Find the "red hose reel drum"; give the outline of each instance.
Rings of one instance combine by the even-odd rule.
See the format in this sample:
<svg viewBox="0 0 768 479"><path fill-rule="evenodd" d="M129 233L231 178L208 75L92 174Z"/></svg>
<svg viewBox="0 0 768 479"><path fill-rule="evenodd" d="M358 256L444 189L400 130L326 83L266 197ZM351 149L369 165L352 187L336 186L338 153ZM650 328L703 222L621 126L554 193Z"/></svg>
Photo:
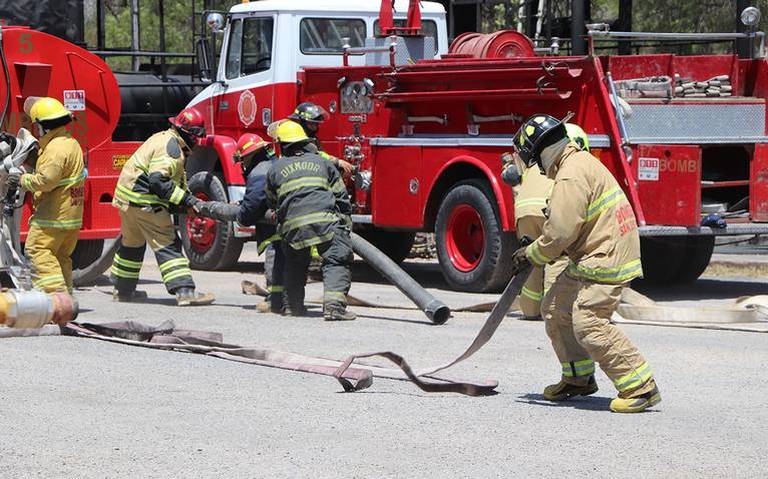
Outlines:
<svg viewBox="0 0 768 479"><path fill-rule="evenodd" d="M487 34L469 32L459 35L451 44L449 50L449 54L463 54L470 55L474 58L497 58L528 57L535 56L534 45L532 41L525 35L516 31L510 30L504 30Z"/></svg>

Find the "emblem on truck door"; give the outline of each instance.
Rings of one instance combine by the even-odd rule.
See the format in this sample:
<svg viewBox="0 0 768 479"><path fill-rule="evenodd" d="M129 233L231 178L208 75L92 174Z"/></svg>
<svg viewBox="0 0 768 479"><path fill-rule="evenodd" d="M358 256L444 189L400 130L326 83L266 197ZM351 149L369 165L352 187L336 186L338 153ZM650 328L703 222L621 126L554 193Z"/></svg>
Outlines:
<svg viewBox="0 0 768 479"><path fill-rule="evenodd" d="M241 122L247 127L251 125L255 120L258 108L254 94L249 90L244 90L241 94L238 103L238 112Z"/></svg>

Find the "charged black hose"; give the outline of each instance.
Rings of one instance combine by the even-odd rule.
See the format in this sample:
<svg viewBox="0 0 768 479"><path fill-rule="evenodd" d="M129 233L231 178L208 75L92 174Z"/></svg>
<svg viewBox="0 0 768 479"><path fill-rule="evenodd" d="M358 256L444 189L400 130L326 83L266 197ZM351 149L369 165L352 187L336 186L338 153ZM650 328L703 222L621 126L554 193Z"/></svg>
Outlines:
<svg viewBox="0 0 768 479"><path fill-rule="evenodd" d="M352 248L356 253L417 305L434 324L442 324L446 322L451 314L449 307L444 303L433 296L385 254L363 238L355 233L351 233Z"/></svg>

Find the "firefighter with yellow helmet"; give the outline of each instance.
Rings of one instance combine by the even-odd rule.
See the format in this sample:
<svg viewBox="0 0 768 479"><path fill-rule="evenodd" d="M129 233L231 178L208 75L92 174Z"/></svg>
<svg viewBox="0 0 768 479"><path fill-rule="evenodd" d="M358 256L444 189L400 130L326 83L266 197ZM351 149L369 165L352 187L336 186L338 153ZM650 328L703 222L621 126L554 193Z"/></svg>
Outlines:
<svg viewBox="0 0 768 479"><path fill-rule="evenodd" d="M311 249L314 245L322 258L324 293L323 307L325 321L355 320L356 316L347 310L347 295L351 282L350 266L353 256L350 237L351 227L351 206L347 190L336 168L318 154L318 150L299 123L289 120L284 120L269 126L268 134L279 143L281 156L271 167L267 175L267 199L275 211L286 262L284 276L285 296L289 315L300 316L305 315L304 292L308 268L311 258Z"/></svg>
<svg viewBox="0 0 768 479"><path fill-rule="evenodd" d="M609 321L618 307L624 287L633 279L642 276L638 229L632 207L613 175L600 161L582 149L570 139L563 121L544 114L537 114L527 120L514 137L515 148L528 167L538 166L554 183L542 234L532 243L514 253L513 263L529 262L537 266L544 266L563 254L568 256L569 264L565 272L561 273L542 299L542 310L547 332L561 366L561 381L544 389L545 400L561 401L573 396L594 394L598 388L594 376L596 362L609 377L618 391L618 397L611 401L610 408L613 412L630 413L643 411L660 402L661 398L650 367L642 355L621 330Z"/></svg>
<svg viewBox="0 0 768 479"><path fill-rule="evenodd" d="M116 301L131 301L137 298L136 290L147 242L154 253L167 291L176 297L178 306L203 305L214 302L213 294L197 294L187 258L182 253L181 242L175 230L172 217L173 212L195 214L195 205L201 201L188 191L186 182L185 159L196 143L196 139L205 136L204 120L200 112L192 108L187 108L174 118L170 118L171 127L155 134L145 141L123 166L114 194L113 205L118 208L121 221L121 243L114 257L111 276L115 289L112 295Z"/></svg>
<svg viewBox="0 0 768 479"><path fill-rule="evenodd" d="M546 217L545 213L554 182L543 174L538 167L528 168L516 154L504 153L502 179L513 187L515 220L518 239L525 237L533 239L540 237ZM568 260L566 256L562 256L544 267L534 266L520 294L520 308L526 320L541 320L541 301L545 292L550 288L559 274L567 268ZM589 151L589 142L586 134L577 124L567 123L566 128L570 139L585 151Z"/></svg>
<svg viewBox="0 0 768 479"><path fill-rule="evenodd" d="M33 213L25 246L26 254L30 259L33 266L33 286L48 292L60 290L72 291L72 264L71 255L75 248L82 223L84 200L84 183L86 176L82 150L78 142L69 133L67 126L73 119L72 114L56 99L48 97L30 97L25 102L24 108L34 124L39 141L39 150L33 173L24 173L21 168L14 168L8 173L8 186L12 188L20 186L33 194Z"/></svg>

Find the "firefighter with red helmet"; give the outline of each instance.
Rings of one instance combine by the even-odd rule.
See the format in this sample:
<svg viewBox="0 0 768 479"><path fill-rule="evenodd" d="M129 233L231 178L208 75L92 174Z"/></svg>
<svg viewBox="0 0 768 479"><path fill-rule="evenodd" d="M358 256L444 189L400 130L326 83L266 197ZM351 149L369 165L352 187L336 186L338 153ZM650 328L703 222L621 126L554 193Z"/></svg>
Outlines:
<svg viewBox="0 0 768 479"><path fill-rule="evenodd" d="M314 141L318 149L318 154L325 159L333 163L336 167L340 169L344 177L349 177L353 172L355 166L344 160L324 152L317 136L321 124L329 118L327 111L320 106L310 102L303 102L297 106L294 111L288 118L300 124L308 137Z"/></svg>
<svg viewBox="0 0 768 479"><path fill-rule="evenodd" d="M222 221L236 221L245 226L256 226L259 253L265 254L265 273L269 295L263 303L256 306L260 312L271 311L275 313L283 313L283 282L284 256L274 222L270 220L274 213L268 206L265 189L267 174L275 159L275 154L269 143L256 134L246 133L239 138L233 158L234 162L240 164L246 183L244 198L239 204L212 201L197 203L199 215Z"/></svg>
<svg viewBox="0 0 768 479"><path fill-rule="evenodd" d="M171 127L155 134L145 141L123 166L114 194L113 205L118 208L121 220L121 243L115 255L111 272L111 278L115 288L113 295L116 301L130 301L136 299L136 290L147 242L154 252L167 292L175 296L179 306L211 304L214 299L213 295L197 293L187 258L182 253L181 242L174 228L172 214L186 212L194 214L196 205L200 201L189 192L186 185L185 158L196 143L197 139L205 136L204 118L200 112L193 108L186 108L174 118L170 118Z"/></svg>
<svg viewBox="0 0 768 479"><path fill-rule="evenodd" d="M33 285L48 292L60 290L72 290L72 264L71 255L76 246L82 219L84 203L84 182L87 174L84 167L83 153L78 141L71 137L66 127L73 119L72 114L56 99L48 97L30 97L25 102L25 110L37 128L39 139L39 150L33 173L24 173L20 167L9 170L8 183L9 187L15 188L19 185L33 194L33 213L25 246L26 253L33 266Z"/></svg>
<svg viewBox="0 0 768 479"><path fill-rule="evenodd" d="M562 368L561 382L545 387L544 398L554 401L561 401L573 396L594 394L597 390L594 374L596 361L613 382L618 391L618 397L612 400L609 408L615 412L630 413L643 411L662 400L649 364L621 330L609 321L618 307L623 289L631 280L642 276L638 230L632 207L612 174L598 159L582 149L568 137L565 122L544 114L537 114L527 120L514 137L516 151L529 167L537 165L554 183L542 234L532 243L514 254L513 263L529 262L537 266L544 266L563 254L569 257L569 265L543 297L542 306L546 329Z"/></svg>

